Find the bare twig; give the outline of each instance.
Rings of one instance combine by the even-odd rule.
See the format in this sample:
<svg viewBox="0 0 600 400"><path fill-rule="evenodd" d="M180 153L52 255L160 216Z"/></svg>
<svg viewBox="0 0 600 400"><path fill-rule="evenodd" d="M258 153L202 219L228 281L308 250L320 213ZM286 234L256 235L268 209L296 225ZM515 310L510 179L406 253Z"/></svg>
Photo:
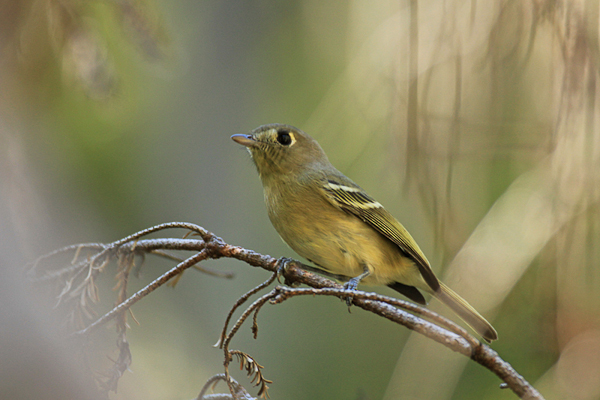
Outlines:
<svg viewBox="0 0 600 400"><path fill-rule="evenodd" d="M171 279L171 278L197 263L208 258L206 251L201 251L194 256L187 259L153 281L137 292L126 300L120 303L110 311L84 329L76 332L75 335L83 335L88 334L97 328L103 325L124 311L128 310L135 303Z"/></svg>
<svg viewBox="0 0 600 400"><path fill-rule="evenodd" d="M464 339L472 348L482 344L464 329L448 319L436 313L424 308L403 300L374 293L359 291L352 291L353 303L361 308L366 308L368 304L363 301L381 302L392 306L396 306L420 315L436 323L432 325L425 320L423 325L427 325L426 330L434 330L440 326ZM283 286L277 286L273 292L275 295L270 301L271 304L278 304L292 297L305 295L318 296L331 296L343 299L348 298L348 291L342 288L325 288L321 289L305 288L291 288ZM405 320L392 320L406 326L410 329L417 330L417 325L412 325L408 326ZM404 317L408 320L412 314L405 313Z"/></svg>
<svg viewBox="0 0 600 400"><path fill-rule="evenodd" d="M211 377L205 384L199 394L196 398L196 400L230 400L235 399L234 395L228 394L215 394L207 395L205 394L208 389L214 390L214 388L219 381L227 382L227 378L226 374L218 374ZM240 400L256 400L256 398L250 396L250 394L234 379L230 377L229 380L235 389L235 396Z"/></svg>
<svg viewBox="0 0 600 400"><path fill-rule="evenodd" d="M256 335L257 325L257 313L266 303L277 304L296 296L317 295L346 298L349 294L336 282L307 270L312 268L295 261L289 262L285 260L285 269L280 268L282 261L244 248L227 244L220 238L194 224L175 222L155 226L109 244L94 243L65 247L42 257L35 262L30 274L34 281L64 279L61 297L76 294L80 296L95 296L93 283L95 276L103 270L108 262L116 258L127 261L121 267L121 282L118 304L110 311L73 335L78 336L88 335L97 328L120 315L117 334L122 335L126 326L124 312L145 296L191 267L206 259L235 258L255 267L259 267L273 273L267 281L245 294L235 303L227 317L217 345L223 348L225 359L225 374L214 378L227 381L231 396L222 398L250 398L240 391L241 386L230 377L228 367L234 356L238 357L255 384L260 386L260 395L267 396L267 383L271 382L262 376L262 367L247 354L237 350L229 350L229 344L246 320L253 314L252 330ZM354 305L415 331L455 351L468 357L492 371L519 397L527 399L544 399L534 388L492 349L452 322L427 309L402 300L360 291L352 291ZM128 298L125 289L128 275L133 267L133 256L153 254L171 259L175 258L164 251L193 251L193 254ZM294 285L305 284L311 288L292 288L278 286L249 305L228 333L227 328L234 312L252 296L268 286L275 280L279 272L283 274L286 283ZM193 232L201 239L178 238L142 239L144 235L170 228L182 228ZM55 271L39 273L41 265L60 255L71 253L75 254L71 265ZM121 368L129 363L127 340L121 340ZM81 250L96 251L93 255L81 261ZM206 385L198 398L205 398Z"/></svg>
<svg viewBox="0 0 600 400"><path fill-rule="evenodd" d="M261 290L267 287L274 281L277 276L277 272L275 272L269 279L251 290L239 298L233 306L226 318L225 324L221 334L218 341L214 346L215 347L222 348L228 326L233 314L237 308L247 301L249 297L255 294Z"/></svg>
<svg viewBox="0 0 600 400"><path fill-rule="evenodd" d="M195 265L192 267L196 270L212 276L229 279L231 279L236 275L231 272L226 272L210 269L199 265ZM151 254L159 256L167 259L173 261L179 262L183 262L184 259L171 254L165 251L160 250L156 249L156 250L151 251ZM180 274L169 283L169 285L175 287L177 282L184 274Z"/></svg>
<svg viewBox="0 0 600 400"><path fill-rule="evenodd" d="M273 382L264 378L261 371L263 367L254 361L251 357L244 353L237 350L229 350L229 345L232 339L246 320L253 312L256 312L277 294L273 290L267 294L262 296L250 305L239 318L228 334L224 335L220 346L224 352L224 364L225 374L228 380L230 378L229 365L234 355L241 359L241 370L246 364L246 370L249 376L255 373L256 385L260 385L259 396L268 397L268 388L267 383ZM234 386L227 380L231 394L235 397ZM238 300L236 304L244 302L249 296L244 295L245 299L241 302ZM263 282L259 287L264 285Z"/></svg>
<svg viewBox="0 0 600 400"><path fill-rule="evenodd" d="M354 304L359 307L391 320L434 340L452 350L468 357L492 371L505 382L507 387L511 389L520 397L524 399L544 399L520 374L514 370L510 364L500 358L497 352L479 341L465 330L451 321L431 311L409 303L410 307L405 307L407 302L397 299L368 292L356 291L352 295ZM340 289L296 289L280 286L273 289L276 294L269 302L273 304L279 303L289 298L300 295L318 295L333 296L344 299L347 295L347 291ZM443 328L417 317L396 308L390 307L390 305L401 306L405 308L420 308L420 314L443 326Z"/></svg>

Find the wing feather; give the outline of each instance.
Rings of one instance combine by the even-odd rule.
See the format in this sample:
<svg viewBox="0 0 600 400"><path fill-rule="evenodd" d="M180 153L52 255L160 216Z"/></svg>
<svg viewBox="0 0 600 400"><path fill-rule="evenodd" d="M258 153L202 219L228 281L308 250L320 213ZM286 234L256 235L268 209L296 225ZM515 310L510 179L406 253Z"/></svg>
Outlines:
<svg viewBox="0 0 600 400"><path fill-rule="evenodd" d="M410 234L399 221L395 218L379 203L372 198L355 183L329 176L323 183L322 187L328 200L334 205L362 220L398 246L403 253L414 261L428 285L436 292L439 288L440 284L433 272L427 259Z"/></svg>

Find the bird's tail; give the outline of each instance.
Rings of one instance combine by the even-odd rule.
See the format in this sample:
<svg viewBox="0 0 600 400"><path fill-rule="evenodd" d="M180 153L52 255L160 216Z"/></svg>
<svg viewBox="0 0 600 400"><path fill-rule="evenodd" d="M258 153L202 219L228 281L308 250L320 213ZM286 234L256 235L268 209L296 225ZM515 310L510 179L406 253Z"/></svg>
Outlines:
<svg viewBox="0 0 600 400"><path fill-rule="evenodd" d="M440 282L440 289L435 293L435 297L437 298L445 304L451 309L466 323L476 332L483 337L486 341L490 342L499 339L496 331L490 323L473 308L470 304L442 282Z"/></svg>

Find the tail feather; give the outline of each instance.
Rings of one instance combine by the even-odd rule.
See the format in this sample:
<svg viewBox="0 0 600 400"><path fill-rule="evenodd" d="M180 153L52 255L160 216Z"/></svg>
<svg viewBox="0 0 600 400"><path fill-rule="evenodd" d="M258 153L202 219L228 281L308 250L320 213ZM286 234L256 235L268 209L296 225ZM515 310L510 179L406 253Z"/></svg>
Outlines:
<svg viewBox="0 0 600 400"><path fill-rule="evenodd" d="M417 303L422 305L426 305L427 303L425 299L419 290L415 287L407 285L402 284L398 282L395 282L387 286L391 288L402 294L411 300Z"/></svg>
<svg viewBox="0 0 600 400"><path fill-rule="evenodd" d="M476 332L483 337L486 341L491 342L498 339L498 336L496 331L490 323L473 308L470 304L442 282L440 282L440 287L439 291L436 291L435 296L437 298L445 304L451 309L466 323Z"/></svg>

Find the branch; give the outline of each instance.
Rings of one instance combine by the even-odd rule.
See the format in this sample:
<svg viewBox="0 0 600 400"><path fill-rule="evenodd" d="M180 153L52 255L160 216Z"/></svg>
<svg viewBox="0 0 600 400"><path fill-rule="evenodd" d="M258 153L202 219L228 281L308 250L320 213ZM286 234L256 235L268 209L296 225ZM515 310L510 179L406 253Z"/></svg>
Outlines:
<svg viewBox="0 0 600 400"><path fill-rule="evenodd" d="M228 382L235 388L235 396L240 400L256 400L255 398L251 397L247 391L234 379L230 377L228 381L226 374L218 374L211 377L204 385L196 399L197 400L235 400L234 395L226 394L211 394L209 395L205 394L209 388L213 389L219 381L223 381Z"/></svg>
<svg viewBox="0 0 600 400"><path fill-rule="evenodd" d="M229 350L229 344L243 323L253 314L253 330L255 337L257 332L257 314L265 304L278 304L297 296L331 296L341 298L352 297L352 304L417 332L453 350L470 358L496 374L515 394L524 399L544 399L541 395L519 374L493 350L453 322L427 309L403 300L357 290L350 293L336 282L307 270L314 268L289 259L279 259L225 243L222 239L195 224L174 222L149 228L109 244L92 243L66 247L43 256L35 262L29 273L33 281L44 281L62 279L66 282L59 297L66 303L73 299L81 300L74 303L86 306L88 297L95 295L94 277L104 269L108 262L114 259L120 260L120 275L117 305L110 311L76 332L71 336L85 336L119 316L117 327L120 343L126 344L124 333L126 324L125 313L131 306L156 289L174 278L178 279L185 270L207 259L234 258L273 273L269 279L240 298L235 304L227 317L223 331L216 346L223 348L225 352L225 370L224 379L228 385L232 398L241 398L240 386L229 376L228 365L235 354L260 388L260 395L267 396L267 383L271 382L262 376L260 365L247 354L238 350ZM134 265L134 257L149 254L180 260L164 251L191 251L193 254L131 296L126 296L127 278ZM284 276L286 284L296 286L303 284L310 288L294 288L278 286L258 299L243 312L228 334L228 326L234 311L253 295L270 285L280 275ZM141 239L147 234L172 228L180 228L192 232L199 239L181 238ZM40 266L61 255L67 255L73 253L71 265L53 270L40 272ZM122 372L131 360L124 355L125 361L115 369ZM82 257L82 249L96 253L86 258ZM116 376L113 383L116 389Z"/></svg>

